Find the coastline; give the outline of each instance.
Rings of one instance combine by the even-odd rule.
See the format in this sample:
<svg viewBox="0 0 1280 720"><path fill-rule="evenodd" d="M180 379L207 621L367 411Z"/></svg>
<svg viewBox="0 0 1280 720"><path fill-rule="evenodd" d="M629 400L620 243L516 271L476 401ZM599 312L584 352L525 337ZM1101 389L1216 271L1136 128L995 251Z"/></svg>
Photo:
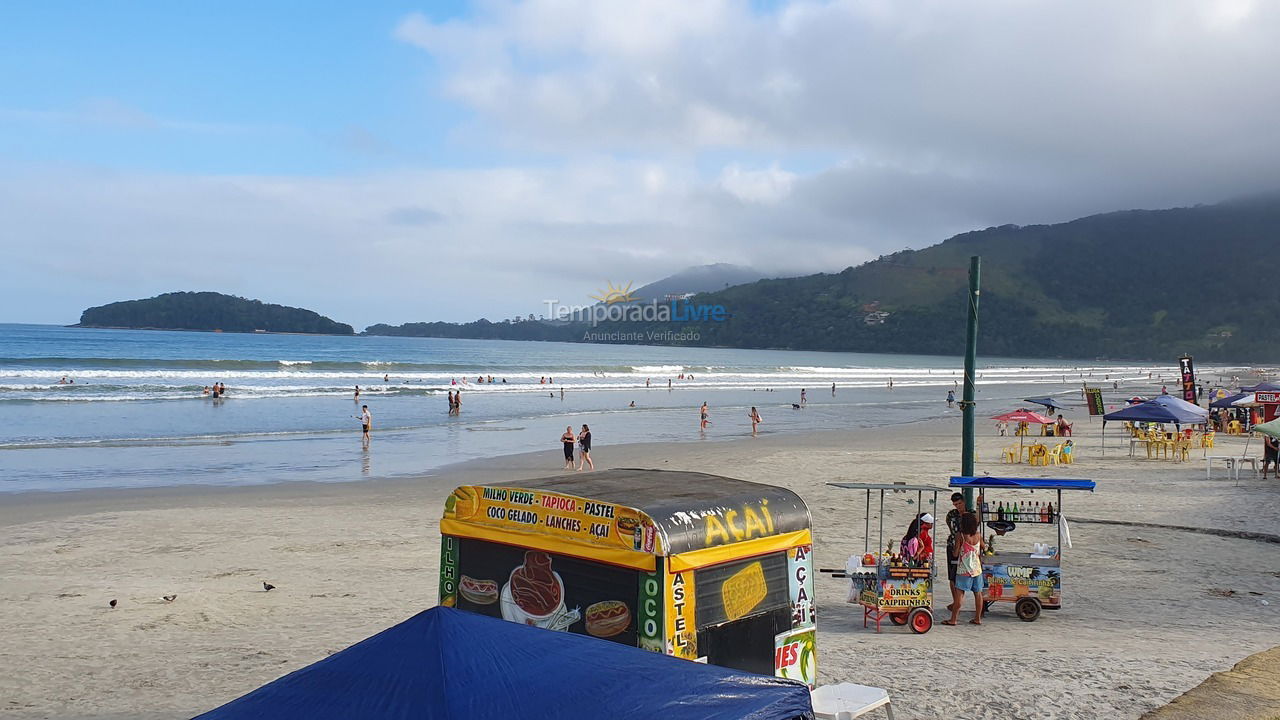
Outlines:
<svg viewBox="0 0 1280 720"><path fill-rule="evenodd" d="M444 497L457 484L512 481L558 474L563 462L558 447L449 466L426 476L357 482L14 494L0 509L0 621L13 630L0 662L25 672L0 679L7 717L167 717L200 713L435 604L440 515ZM1280 585L1271 544L1170 530L1081 523L1071 526L1075 546L1064 557L1064 608L1033 623L1018 622L1007 609L993 611L982 628L937 626L924 637L889 629L878 635L861 627L859 608L845 603L846 583L821 574L817 580L820 680L888 687L900 718L926 718L959 713L967 717L1139 717L1250 654L1280 644ZM957 418L862 430L770 435L712 442L644 443L596 447L597 466L693 469L790 487L806 499L812 516L817 567L838 567L863 548L861 496L825 485L829 481L944 484L960 463ZM1087 477L1099 481L1098 493L1068 498L1067 516L1264 531L1280 512L1271 481L1204 479L1204 464L1132 459L1116 445L1104 459L1097 454L1097 423L1076 425L1080 459L1070 467L1001 466L995 459L1009 438L980 435L977 472L1034 477ZM906 526L906 508L887 507L886 534ZM270 595L260 591L263 580L278 586ZM177 592L172 605L158 598Z"/></svg>

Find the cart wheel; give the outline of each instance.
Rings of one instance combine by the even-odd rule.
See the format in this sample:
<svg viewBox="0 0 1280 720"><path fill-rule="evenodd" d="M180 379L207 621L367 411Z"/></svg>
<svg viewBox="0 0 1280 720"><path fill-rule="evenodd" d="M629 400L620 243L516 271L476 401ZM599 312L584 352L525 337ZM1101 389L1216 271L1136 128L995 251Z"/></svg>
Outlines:
<svg viewBox="0 0 1280 720"><path fill-rule="evenodd" d="M1039 616L1041 612L1041 606L1039 601L1034 598L1020 598L1015 605L1015 612L1018 618L1024 621L1029 622L1035 621Z"/></svg>
<svg viewBox="0 0 1280 720"><path fill-rule="evenodd" d="M931 610L921 607L911 610L907 617L910 627L913 632L919 634L927 633L931 628L933 624L933 616Z"/></svg>
<svg viewBox="0 0 1280 720"><path fill-rule="evenodd" d="M907 624L908 620L908 614L904 612L900 612L896 613L892 613L888 616L894 625L901 626Z"/></svg>

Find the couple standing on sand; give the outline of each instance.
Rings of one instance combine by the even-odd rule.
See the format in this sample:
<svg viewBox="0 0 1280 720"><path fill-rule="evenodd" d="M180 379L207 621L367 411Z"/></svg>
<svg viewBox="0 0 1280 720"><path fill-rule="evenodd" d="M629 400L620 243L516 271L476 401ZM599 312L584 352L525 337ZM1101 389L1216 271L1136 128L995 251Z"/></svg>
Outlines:
<svg viewBox="0 0 1280 720"><path fill-rule="evenodd" d="M981 626L984 607L983 600L985 585L981 557L984 546L977 515L966 509L964 494L957 492L950 497L954 508L945 516L949 534L947 545L948 577L953 601L947 606L952 615L941 624L955 626L958 621L965 592L972 592L975 600L974 618L969 623Z"/></svg>
<svg viewBox="0 0 1280 720"><path fill-rule="evenodd" d="M576 439L581 448L580 459L575 470L581 471L585 465L589 470L594 470L594 465L590 456L591 442L591 432L587 424L583 424L581 432L575 437L572 427L568 426L561 438L565 460L565 469L574 469L574 444Z"/></svg>

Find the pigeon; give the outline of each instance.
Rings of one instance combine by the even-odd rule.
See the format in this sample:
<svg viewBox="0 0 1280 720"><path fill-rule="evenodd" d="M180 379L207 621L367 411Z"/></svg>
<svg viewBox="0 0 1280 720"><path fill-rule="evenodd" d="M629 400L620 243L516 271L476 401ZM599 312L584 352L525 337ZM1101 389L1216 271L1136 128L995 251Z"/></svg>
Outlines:
<svg viewBox="0 0 1280 720"><path fill-rule="evenodd" d="M275 586L271 584L264 581L263 583L264 591L268 592L275 588Z"/></svg>
<svg viewBox="0 0 1280 720"><path fill-rule="evenodd" d="M167 602L172 602L176 599L177 595L175 594L168 595L162 596L162 599Z"/></svg>
<svg viewBox="0 0 1280 720"><path fill-rule="evenodd" d="M114 609L117 605L117 599L113 599L109 601L109 606Z"/></svg>

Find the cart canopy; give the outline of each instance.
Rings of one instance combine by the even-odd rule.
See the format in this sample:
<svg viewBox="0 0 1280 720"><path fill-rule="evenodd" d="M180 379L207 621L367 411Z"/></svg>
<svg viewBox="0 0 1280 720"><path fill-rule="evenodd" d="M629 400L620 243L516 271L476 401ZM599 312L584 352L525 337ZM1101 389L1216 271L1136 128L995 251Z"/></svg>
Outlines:
<svg viewBox="0 0 1280 720"><path fill-rule="evenodd" d="M566 475L502 484L458 487L448 499L441 525L442 533L518 544L543 538L555 541L554 551L575 554L574 547L592 549L590 556L630 565L625 553L670 556L772 537L785 546L809 543L810 514L803 500L789 489L696 472L637 469L613 469L589 473ZM622 556L600 555L608 549Z"/></svg>
<svg viewBox="0 0 1280 720"><path fill-rule="evenodd" d="M667 720L729 719L780 720L813 719L809 690L801 683L688 661L575 634L554 632L437 606L335 654L274 681L200 716L196 720L302 719L451 720L458 718L517 718L537 720L567 717L652 717Z"/></svg>
<svg viewBox="0 0 1280 720"><path fill-rule="evenodd" d="M968 488L1000 488L1036 490L1040 489L1053 490L1084 490L1093 491L1096 487L1096 482L1085 479L1018 478L974 477L955 476L951 478L949 485L953 487Z"/></svg>

